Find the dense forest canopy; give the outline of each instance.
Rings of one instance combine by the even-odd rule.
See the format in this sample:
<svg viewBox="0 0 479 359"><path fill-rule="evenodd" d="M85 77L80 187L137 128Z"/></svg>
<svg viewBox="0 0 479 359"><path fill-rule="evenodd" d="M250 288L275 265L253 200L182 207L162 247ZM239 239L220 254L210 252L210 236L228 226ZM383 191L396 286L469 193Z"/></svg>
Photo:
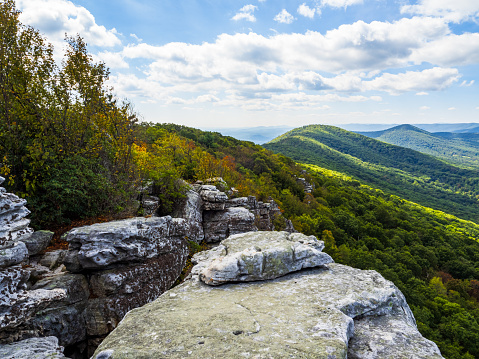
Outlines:
<svg viewBox="0 0 479 359"><path fill-rule="evenodd" d="M435 157L418 152L410 149L389 144L332 126L316 125L310 125L290 131L265 145L265 147L277 153L281 153L299 162L313 164L347 174L365 183L401 197L457 216L466 219L477 221L479 217L479 171L475 169L468 169L445 162Z"/></svg>
<svg viewBox="0 0 479 359"><path fill-rule="evenodd" d="M0 172L6 179L6 188L28 199L34 227L38 228L82 218L121 212L131 215L138 209L134 200L145 184L153 184L160 188L161 213L167 214L184 192L185 183L220 176L236 189L238 196L255 195L261 200L273 198L299 231L316 236L325 242L327 251L338 262L364 269L374 269L396 284L404 293L415 315L420 331L428 338L436 342L446 358L479 358L479 225L437 210L454 196L463 200L450 203L451 213L456 210L455 203L461 204L472 217L475 212L468 204L477 204L474 196L477 185L475 173L399 148L374 146L366 150L357 143L348 157L341 157L332 143L348 144L348 133L327 133L328 146L317 141L285 142L299 162L313 162L317 165L301 165L282 154L274 154L261 146L222 135L173 124L138 123L129 104L119 101L105 84L109 73L104 64L94 63L83 40L79 36L67 38L68 49L60 66L52 58L53 49L37 31L21 24L13 1L7 0L0 5L0 117ZM378 184L400 185L405 194L412 193L417 201L428 196L432 204L427 207L406 200L374 185L373 176L382 180ZM314 186L313 192L306 194L299 178L303 178ZM356 164L350 177L341 172L352 162ZM428 170L429 180L418 172L422 166ZM395 171L390 170L390 163L398 163ZM276 226L279 230L284 223L278 222Z"/></svg>

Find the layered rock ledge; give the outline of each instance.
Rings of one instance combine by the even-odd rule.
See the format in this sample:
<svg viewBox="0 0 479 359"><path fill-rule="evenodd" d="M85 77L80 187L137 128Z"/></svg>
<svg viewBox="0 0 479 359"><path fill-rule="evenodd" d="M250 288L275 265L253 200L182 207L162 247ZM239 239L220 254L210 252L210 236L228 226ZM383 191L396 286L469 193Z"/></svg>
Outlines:
<svg viewBox="0 0 479 359"><path fill-rule="evenodd" d="M197 263L189 280L165 293L153 302L129 312L119 325L103 342L94 354L94 359L145 358L164 357L175 358L350 358L442 358L436 344L420 336L413 315L402 294L393 284L374 271L364 271L333 263L324 263L317 267L301 270L302 265L290 266L294 271L276 279L243 282L252 278L241 278L244 273L260 273L255 266L239 266L241 275L233 277L235 282L216 286L207 285L200 279L212 266L220 272L218 263L234 257L238 260L237 253L247 254L252 242L257 243L256 253L265 253L281 246L273 245L274 240L286 245L280 251L284 256L288 251L287 241L291 248L299 244L304 245L307 261L313 263L321 250L322 243L313 238L298 234L294 237L280 232L275 235L270 233L262 237L262 231L231 237L219 247L196 256ZM263 268L273 264L275 256L263 255ZM229 277L231 266L225 266L222 277Z"/></svg>

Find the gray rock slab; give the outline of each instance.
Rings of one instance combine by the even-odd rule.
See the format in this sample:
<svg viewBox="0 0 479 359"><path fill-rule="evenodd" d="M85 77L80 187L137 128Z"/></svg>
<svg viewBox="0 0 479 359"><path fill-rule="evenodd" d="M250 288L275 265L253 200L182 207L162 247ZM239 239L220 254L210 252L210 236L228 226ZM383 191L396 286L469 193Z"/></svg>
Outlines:
<svg viewBox="0 0 479 359"><path fill-rule="evenodd" d="M203 214L202 212L203 202L199 194L192 190L188 190L185 195L185 197L180 200L174 211L172 215L173 217L184 218L189 225L188 235L188 239L194 241L198 243L204 239L203 223Z"/></svg>
<svg viewBox="0 0 479 359"><path fill-rule="evenodd" d="M150 258L177 250L182 247L186 248L186 239L188 231L188 224L185 219L167 216L146 218L140 217L118 221L107 222L73 229L66 235L66 239L70 244L70 252L65 259L65 265L69 271L78 271L82 269L102 269L113 264L120 263L140 262Z"/></svg>
<svg viewBox="0 0 479 359"><path fill-rule="evenodd" d="M90 294L89 285L85 276L80 274L63 273L63 274L48 278L43 279L37 282L31 289L47 289L45 290L62 289L65 291L66 297L59 301L49 305L49 308L65 306L88 300Z"/></svg>
<svg viewBox="0 0 479 359"><path fill-rule="evenodd" d="M354 317L387 315L400 317L408 336L418 334L412 314L401 292L391 283L374 271L364 271L333 263L329 265L329 269L319 268L303 270L272 280L231 284L215 287L205 285L193 275L191 279L165 293L154 302L130 311L115 330L105 339L95 353L94 359L141 358L167 357L172 358L337 358L348 358L348 343L354 335ZM413 359L416 350L412 342L410 350Z"/></svg>
<svg viewBox="0 0 479 359"><path fill-rule="evenodd" d="M11 193L6 192L4 188L0 186L0 244L3 244L8 241L16 241L21 237L32 233L33 231L29 226L30 220L25 218L31 212L25 207L26 201Z"/></svg>
<svg viewBox="0 0 479 359"><path fill-rule="evenodd" d="M360 318L354 321L354 336L349 343L348 354L348 359L407 359L411 358L418 359L437 359L442 358L440 351L435 343L424 338L415 328L412 324L405 321L403 315L399 314L395 316L368 316Z"/></svg>
<svg viewBox="0 0 479 359"><path fill-rule="evenodd" d="M85 311L87 303L86 301L61 307L47 308L37 312L35 316L31 321L30 327L45 336L54 336L58 338L59 342L62 346L66 346L81 342L86 339Z"/></svg>
<svg viewBox="0 0 479 359"><path fill-rule="evenodd" d="M47 267L50 269L54 269L60 266L63 262L65 258L68 251L67 250L63 250L59 249L61 250L56 250L48 252L45 253L40 260L40 265Z"/></svg>
<svg viewBox="0 0 479 359"><path fill-rule="evenodd" d="M202 185L199 189L199 193L203 201L203 205L205 210L224 210L228 199L227 195L223 192L219 191L215 186L211 185Z"/></svg>
<svg viewBox="0 0 479 359"><path fill-rule="evenodd" d="M255 218L253 214L246 209L241 207L232 207L234 208L229 208L223 211L205 211L204 216L203 228L204 228L205 241L209 243L218 242L227 238L232 235L246 232L257 231L255 224Z"/></svg>
<svg viewBox="0 0 479 359"><path fill-rule="evenodd" d="M50 337L26 339L12 344L0 345L0 358L7 359L61 359L66 358L63 354L63 348L58 343L58 339L55 337L50 336Z"/></svg>
<svg viewBox="0 0 479 359"><path fill-rule="evenodd" d="M188 253L184 251L165 255L160 258L152 259L142 264L123 267L92 274L90 281L90 286L94 299L89 300L86 315L87 333L92 336L106 335L117 325L128 311L134 308L139 307L154 300L171 287L181 273L186 261Z"/></svg>
<svg viewBox="0 0 479 359"><path fill-rule="evenodd" d="M22 263L23 261L27 260L29 256L28 251L26 245L22 242L7 242L0 246L0 269Z"/></svg>
<svg viewBox="0 0 479 359"><path fill-rule="evenodd" d="M323 266L334 261L328 254L321 252L324 247L324 243L313 236L308 236L301 234L292 234L285 232L250 232L231 236L223 241L213 253L217 255L210 256L207 261L203 260L192 259L196 262L201 262L197 268L193 268L192 273L197 274L202 281L209 285L219 285L229 282L256 281L276 278L292 272L307 268Z"/></svg>
<svg viewBox="0 0 479 359"><path fill-rule="evenodd" d="M35 255L47 248L51 241L53 237L54 233L50 231L37 231L29 235L25 236L19 239L26 245L28 250L28 254L31 256Z"/></svg>

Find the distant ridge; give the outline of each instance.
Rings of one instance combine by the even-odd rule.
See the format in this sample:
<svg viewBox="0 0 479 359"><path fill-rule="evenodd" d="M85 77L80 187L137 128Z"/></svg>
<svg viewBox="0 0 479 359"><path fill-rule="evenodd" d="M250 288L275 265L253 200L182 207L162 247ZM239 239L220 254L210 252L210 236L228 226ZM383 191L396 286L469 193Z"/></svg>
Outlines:
<svg viewBox="0 0 479 359"><path fill-rule="evenodd" d="M357 132L357 133L391 144L409 148L420 152L434 156L455 164L463 166L479 168L479 134L470 132L445 132L431 133L412 125L400 125L389 129L380 131L364 132ZM472 127L468 130L473 130L478 127Z"/></svg>
<svg viewBox="0 0 479 359"><path fill-rule="evenodd" d="M479 123L437 123L435 124L413 124L413 126L427 131L431 133L440 132L468 133L479 133ZM402 124L338 124L337 126L346 130L356 132L372 132L381 131L396 127Z"/></svg>
<svg viewBox="0 0 479 359"><path fill-rule="evenodd" d="M462 168L426 154L407 148L389 144L363 135L347 131L333 126L311 125L291 130L263 146L268 149L292 158L298 162L312 164L349 175L367 184L423 205L475 221L479 218L479 206L476 198L479 194L479 171ZM415 126L405 125L384 133L400 133L408 132L422 136L433 136Z"/></svg>

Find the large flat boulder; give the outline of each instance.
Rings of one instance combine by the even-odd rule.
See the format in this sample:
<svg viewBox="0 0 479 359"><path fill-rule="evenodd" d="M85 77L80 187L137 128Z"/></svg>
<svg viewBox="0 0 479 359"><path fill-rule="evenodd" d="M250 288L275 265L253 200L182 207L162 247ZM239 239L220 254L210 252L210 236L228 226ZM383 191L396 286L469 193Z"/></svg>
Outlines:
<svg viewBox="0 0 479 359"><path fill-rule="evenodd" d="M83 270L94 270L105 269L115 264L122 264L136 262L140 262L172 252L187 252L187 244L188 224L185 219L167 216L146 218L140 217L91 225L73 229L66 236L66 240L70 243L69 252L65 259L66 268L73 272L79 272Z"/></svg>
<svg viewBox="0 0 479 359"><path fill-rule="evenodd" d="M165 293L153 302L129 312L116 329L102 343L93 356L94 359L140 358L168 357L173 358L320 358L326 359L354 357L363 358L442 358L436 345L419 335L413 315L402 293L390 282L374 271L365 271L333 263L328 264L328 268L319 267L300 270L272 280L229 283L219 286L206 285L199 278L201 272L223 251L218 247L210 252L203 253L189 280ZM368 357L361 353L363 344L373 346L372 354ZM395 336L402 340L398 348L393 341L380 339ZM257 238L258 247L267 249L267 244L261 243L261 238ZM358 337L355 343L356 324L358 328ZM268 256L264 256L265 262L272 259ZM366 323L365 318L373 318ZM283 233L277 235L284 238Z"/></svg>
<svg viewBox="0 0 479 359"><path fill-rule="evenodd" d="M328 254L321 252L324 247L324 243L313 236L306 236L302 234L291 234L287 232L250 232L231 236L224 241L213 251L208 251L208 259L200 253L193 261L201 264L196 266L194 274L198 273L200 280L209 285L219 285L230 282L253 281L271 279L283 276L286 274L306 268L323 266L334 261Z"/></svg>

